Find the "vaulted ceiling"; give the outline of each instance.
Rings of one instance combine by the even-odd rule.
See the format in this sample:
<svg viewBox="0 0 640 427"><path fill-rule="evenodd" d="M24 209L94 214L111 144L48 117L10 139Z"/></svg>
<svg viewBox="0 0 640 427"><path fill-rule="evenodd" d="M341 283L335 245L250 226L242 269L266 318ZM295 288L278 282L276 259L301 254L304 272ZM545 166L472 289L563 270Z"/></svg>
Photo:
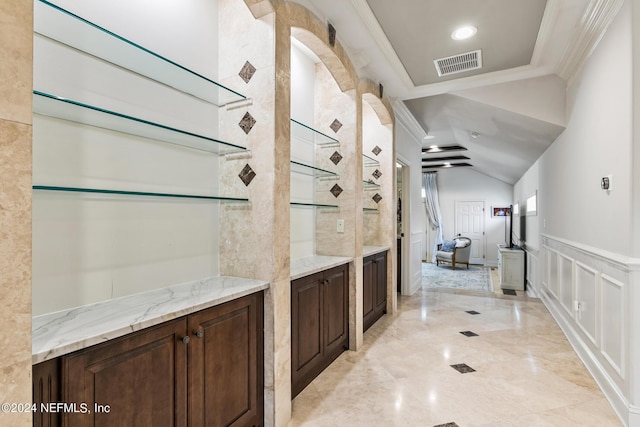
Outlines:
<svg viewBox="0 0 640 427"><path fill-rule="evenodd" d="M514 184L565 128L565 82L575 74L619 8L621 0L340 0L297 0L337 28L337 37L349 54L360 75L382 83L386 94L393 99L397 116L413 122L414 133L425 149L431 146L460 145L467 149L460 153L424 154L425 158L464 155L470 159L448 161L469 163L474 170L508 183ZM482 68L440 77L435 69L434 60L476 50L481 50ZM452 40L451 33L461 25L474 25L478 30L472 38L460 41ZM427 166L444 162L425 162Z"/></svg>

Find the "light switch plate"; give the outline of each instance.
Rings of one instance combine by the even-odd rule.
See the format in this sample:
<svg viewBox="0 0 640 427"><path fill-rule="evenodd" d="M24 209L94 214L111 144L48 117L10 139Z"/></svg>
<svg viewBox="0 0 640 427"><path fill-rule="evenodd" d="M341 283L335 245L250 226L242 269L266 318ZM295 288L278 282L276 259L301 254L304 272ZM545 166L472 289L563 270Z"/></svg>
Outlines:
<svg viewBox="0 0 640 427"><path fill-rule="evenodd" d="M338 219L337 222L337 227L336 229L338 233L344 233L344 219Z"/></svg>

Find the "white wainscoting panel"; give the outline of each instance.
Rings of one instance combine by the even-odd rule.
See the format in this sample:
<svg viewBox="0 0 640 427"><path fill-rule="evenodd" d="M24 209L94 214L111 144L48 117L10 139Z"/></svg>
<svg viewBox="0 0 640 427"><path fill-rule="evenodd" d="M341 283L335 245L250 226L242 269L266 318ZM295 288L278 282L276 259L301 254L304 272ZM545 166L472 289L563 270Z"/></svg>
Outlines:
<svg viewBox="0 0 640 427"><path fill-rule="evenodd" d="M414 293L422 286L422 255L421 251L422 247L421 232L412 233L410 242L411 246L410 253L410 262L411 264L410 269L411 273L410 288L410 294Z"/></svg>
<svg viewBox="0 0 640 427"><path fill-rule="evenodd" d="M556 251L549 249L546 253L547 264L548 268L546 270L544 275L547 281L546 286L553 295L558 299L558 254Z"/></svg>
<svg viewBox="0 0 640 427"><path fill-rule="evenodd" d="M559 263L559 267L558 281L560 302L570 316L574 317L573 303L574 297L573 259L561 254L558 259Z"/></svg>
<svg viewBox="0 0 640 427"><path fill-rule="evenodd" d="M575 300L580 307L574 307L576 314L576 321L593 344L598 345L598 334L596 330L596 323L599 317L599 305L596 300L599 279L597 271L580 262L576 262L576 277L575 281L576 285L576 293Z"/></svg>
<svg viewBox="0 0 640 427"><path fill-rule="evenodd" d="M603 314L601 328L601 339L602 353L611 366L620 377L625 377L624 366L624 359L625 355L624 344L624 339L626 331L625 311L619 309L625 305L626 298L625 295L626 288L624 283L605 274L601 275L602 297L602 310Z"/></svg>
<svg viewBox="0 0 640 427"><path fill-rule="evenodd" d="M631 339L640 335L631 318L632 310L637 310L637 295L631 292L632 288L631 280L638 282L638 260L600 250L551 236L543 235L539 260L543 263L539 270L544 283L533 280L532 285L564 332L575 350L592 374L624 424L631 427L640 426L635 412L637 408L633 403L637 394L634 373L630 368L631 361L638 358L638 346L633 347ZM580 308L576 310L578 302Z"/></svg>

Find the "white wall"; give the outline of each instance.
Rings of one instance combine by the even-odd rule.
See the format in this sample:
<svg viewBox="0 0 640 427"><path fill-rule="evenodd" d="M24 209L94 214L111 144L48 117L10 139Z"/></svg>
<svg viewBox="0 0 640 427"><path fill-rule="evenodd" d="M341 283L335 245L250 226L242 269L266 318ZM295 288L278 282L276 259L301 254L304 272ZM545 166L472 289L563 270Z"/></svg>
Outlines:
<svg viewBox="0 0 640 427"><path fill-rule="evenodd" d="M188 200L104 196L35 191L33 201L33 315L41 314L201 278L218 275L218 203ZM126 134L34 114L33 139L33 185L42 185L205 195L217 195L219 159L214 155ZM34 35L34 89L215 138L218 133L218 108L200 100L38 35ZM70 0L57 2L62 6L189 68L213 78L217 73L217 1L155 2L79 2ZM178 27L182 31L166 31Z"/></svg>
<svg viewBox="0 0 640 427"><path fill-rule="evenodd" d="M438 171L437 180L441 211L443 218L443 239L452 239L455 235L455 201L485 201L485 227L486 231L485 248L485 265L497 266L497 244L505 242L505 218L491 218L491 206L500 207L509 206L512 202L513 187L510 185L472 170L463 168L454 168L456 169L442 170Z"/></svg>
<svg viewBox="0 0 640 427"><path fill-rule="evenodd" d="M562 126L566 126L565 111L566 107L564 94L565 82L555 74L539 77L487 86L455 92L453 94L494 106L523 115Z"/></svg>
<svg viewBox="0 0 640 427"><path fill-rule="evenodd" d="M631 172L633 152L632 93L634 87L631 48L631 4L627 1L581 70L568 84L567 128L514 187L514 198L521 200L535 188L538 193L538 217L527 217L527 245L535 248L528 258L531 267L529 282L558 322L626 425L640 426L640 400L637 370L639 340L638 322L633 320L638 306L638 296L633 290L638 284L638 263L631 258L631 222L633 215L630 195L634 185ZM613 174L613 190L609 192L600 189L600 178Z"/></svg>
<svg viewBox="0 0 640 427"><path fill-rule="evenodd" d="M111 0L107 2L90 2L74 0L55 0L55 4L65 9L161 55L208 77L216 79L218 74L218 1L182 0L166 0L159 2L155 0Z"/></svg>
<svg viewBox="0 0 640 427"><path fill-rule="evenodd" d="M426 243L426 231L427 225L426 214L421 196L422 180L421 147L420 143L404 126L401 121L397 119L395 129L396 152L398 159L406 163L409 168L409 177L410 195L404 196L403 205L403 212L409 212L409 224L405 231L405 239L409 239L408 253L402 253L408 269L407 274L403 274L403 294L411 294L417 290L421 284L421 262L424 257L424 250Z"/></svg>
<svg viewBox="0 0 640 427"><path fill-rule="evenodd" d="M542 226L542 232L616 253L628 253L630 249L630 221L632 118L631 104L632 86L630 28L628 17L619 16L616 25L612 25L582 71L568 86L568 124L565 130L539 160L540 188L538 196L540 223L546 221L546 227ZM613 174L614 188L610 193L600 190L600 178L609 174Z"/></svg>
<svg viewBox="0 0 640 427"><path fill-rule="evenodd" d="M531 250L538 250L540 246L539 239L541 222L543 227L546 221L540 221L541 215L527 215L526 210L526 203L528 198L538 192L539 188L539 171L540 161L536 161L527 172L514 186L514 199L513 204L519 204L520 208L519 215L514 216L514 225L513 230L515 235L521 241L520 230L520 221L526 221L526 247ZM540 208L540 203L538 199L538 211Z"/></svg>
<svg viewBox="0 0 640 427"><path fill-rule="evenodd" d="M296 120L309 126L313 126L315 122L314 108L315 100L316 65L308 50L300 43L292 39L291 58L291 117ZM292 208L290 222L291 258L296 259L313 255L315 251L315 208ZM291 200L300 203L314 203L315 179L311 176L293 173L291 177ZM300 134L299 129L292 123L291 160L314 166L315 148L313 144L294 137Z"/></svg>

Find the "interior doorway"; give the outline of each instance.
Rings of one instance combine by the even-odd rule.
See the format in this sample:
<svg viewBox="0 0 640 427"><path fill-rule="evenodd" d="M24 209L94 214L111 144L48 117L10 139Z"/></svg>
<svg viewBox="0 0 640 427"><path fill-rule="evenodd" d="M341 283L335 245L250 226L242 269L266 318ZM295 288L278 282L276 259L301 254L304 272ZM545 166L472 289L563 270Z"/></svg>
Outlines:
<svg viewBox="0 0 640 427"><path fill-rule="evenodd" d="M403 194L406 194L403 188L403 173L404 165L400 162L396 162L396 199L397 203L396 222L397 248L397 292L402 293L403 265L403 243L404 239L403 220Z"/></svg>
<svg viewBox="0 0 640 427"><path fill-rule="evenodd" d="M456 236L461 235L470 238L472 242L471 247L471 252L469 262L472 264L479 264L483 265L485 262L485 201L455 201L455 207L456 217L455 224L455 232Z"/></svg>

